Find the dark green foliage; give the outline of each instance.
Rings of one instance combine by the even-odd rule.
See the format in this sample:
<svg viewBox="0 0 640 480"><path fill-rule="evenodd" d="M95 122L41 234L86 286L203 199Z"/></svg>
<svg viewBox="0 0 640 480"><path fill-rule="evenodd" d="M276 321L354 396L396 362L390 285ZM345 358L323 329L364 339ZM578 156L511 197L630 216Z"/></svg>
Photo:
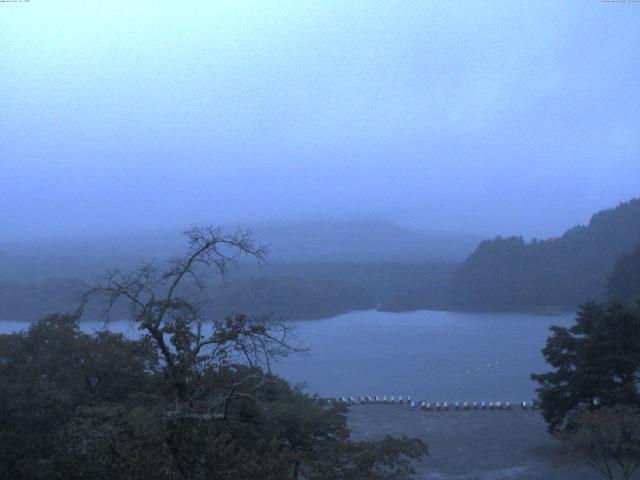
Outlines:
<svg viewBox="0 0 640 480"><path fill-rule="evenodd" d="M450 283L448 298L451 305L460 308L492 310L545 309L559 309L574 308L586 299L601 299L605 295L607 278L620 255L628 253L640 242L640 199L634 199L615 208L597 213L591 219L588 225L575 227L559 238L527 243L520 237L500 238L482 242L476 250L456 271Z"/></svg>
<svg viewBox="0 0 640 480"><path fill-rule="evenodd" d="M49 478L55 463L59 432L75 417L79 407L117 401L125 403L136 394L146 394L151 391L153 375L157 367L155 355L146 342L130 342L119 335L103 332L91 336L80 333L75 317L52 315L32 325L27 333L0 336L0 478Z"/></svg>
<svg viewBox="0 0 640 480"><path fill-rule="evenodd" d="M412 461L420 459L426 452L426 447L420 440L405 438L395 438L387 436L380 442L368 442L333 444L329 444L327 450L328 460L317 461L303 471L303 478L311 480L345 479L354 480L398 480L406 478L413 473Z"/></svg>
<svg viewBox="0 0 640 480"><path fill-rule="evenodd" d="M233 315L217 321L204 321L197 297L192 303L184 299L181 284L187 277L202 282L206 268L213 266L223 272L239 254L262 255L246 234L226 235L216 228L190 229L188 253L162 264L150 263L129 272L111 271L88 292L84 300L97 296L105 299L110 310L118 301L128 305L131 322L142 332L140 341L132 341L105 331L90 336L79 331L77 317L53 315L34 324L27 332L0 336L0 478L23 479L233 480L238 479L405 479L412 473L411 462L427 453L425 445L418 440L396 439L361 443L350 441L343 405L326 405L268 372L271 359L298 350L289 344L285 323Z"/></svg>
<svg viewBox="0 0 640 480"><path fill-rule="evenodd" d="M608 296L611 301L620 303L626 305L631 305L640 300L640 245L639 243L631 253L620 256L609 278L608 285Z"/></svg>
<svg viewBox="0 0 640 480"><path fill-rule="evenodd" d="M203 293L208 299L207 307L211 316L222 316L236 312L242 312L257 315L271 313L293 319L323 318L350 311L372 309L378 307L394 311L445 307L445 287L456 265L451 264L425 263L328 263L280 264L271 262L257 271L253 265L242 265L222 280L213 279ZM76 307L77 298L74 293L83 288L83 281L50 280L36 283L0 281L0 319L23 320L33 320L41 317L52 311L68 311ZM124 316L129 313L123 308L118 314Z"/></svg>
<svg viewBox="0 0 640 480"><path fill-rule="evenodd" d="M585 410L593 410L604 406L627 405L640 405L640 398L637 387L640 368L640 310L614 305L607 307L594 303L588 303L581 307L574 325L570 328L552 327L552 333L543 352L549 364L555 368L553 372L531 376L540 384L538 392L544 416L552 432L574 428L576 416Z"/></svg>
<svg viewBox="0 0 640 480"><path fill-rule="evenodd" d="M237 366L201 372L189 390L188 401L194 410L176 410L175 383L159 365L158 357L145 340L134 342L106 331L90 335L80 332L75 318L55 315L36 323L25 333L0 336L0 478L23 479L205 479L266 479L297 478L320 479L340 478L379 479L409 478L412 462L426 453L425 445L416 440L387 438L381 442L353 442L349 438L344 405L326 405L291 387L283 380L254 368ZM206 400L215 404L215 392L231 392L234 387L240 394L227 407L226 418L215 415L216 407L207 411L197 408Z"/></svg>
<svg viewBox="0 0 640 480"><path fill-rule="evenodd" d="M216 293L212 305L218 312L223 314L235 311L249 312L253 314L274 313L292 318L309 318L326 317L350 311L378 308L393 310L408 310L444 306L445 286L454 268L452 264L353 263L329 264L268 264L260 273L242 271L238 272L216 285Z"/></svg>
<svg viewBox="0 0 640 480"><path fill-rule="evenodd" d="M575 428L557 435L565 444L570 453L574 454L581 458L596 471L610 480L617 478L625 480L632 478L640 465L640 409L636 406L610 406L580 413L577 417Z"/></svg>

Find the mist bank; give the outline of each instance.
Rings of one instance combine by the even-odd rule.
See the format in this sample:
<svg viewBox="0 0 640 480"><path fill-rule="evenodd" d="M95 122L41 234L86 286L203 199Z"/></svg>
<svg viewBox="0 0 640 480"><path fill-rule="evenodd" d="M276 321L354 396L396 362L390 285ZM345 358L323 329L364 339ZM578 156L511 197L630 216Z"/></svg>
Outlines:
<svg viewBox="0 0 640 480"><path fill-rule="evenodd" d="M387 222L378 221L272 224L253 227L256 242L270 247L267 264L259 266L254 262L242 262L223 278L212 274L208 287L199 294L210 315L217 316L240 312L258 316L269 315L293 319L323 318L355 310L407 311L420 309L549 313L570 311L589 299L601 301L608 297L607 286L610 276L614 278L615 298L634 299L639 277L640 239L640 199L633 199L616 207L596 213L587 225L574 227L555 239L525 241L521 236L481 241L473 251L474 238L468 235L412 231ZM0 320L34 320L52 312L74 312L79 302L78 293L86 289L92 279L113 268L127 270L145 261L161 261L184 250L184 238L177 232L51 242L0 246ZM184 293L193 297L196 290Z"/></svg>
<svg viewBox="0 0 640 480"><path fill-rule="evenodd" d="M483 237L463 233L421 230L405 228L388 221L362 219L350 221L315 221L230 225L222 227L230 233L238 229L252 232L257 244L268 247L267 262L275 264L398 263L451 263L463 261L475 248ZM182 252L185 247L185 239L178 228L159 232L142 232L114 235L90 236L19 242L0 242L0 281L41 281L49 279L83 279L99 275L112 268L129 268L143 261L166 259Z"/></svg>
<svg viewBox="0 0 640 480"><path fill-rule="evenodd" d="M227 232L239 228L252 231L257 244L268 246L267 263L259 267L255 261L242 261L223 278L211 274L208 288L199 295L212 316L241 312L254 315L272 315L294 319L327 317L355 310L379 309L390 310L409 310L444 307L445 288L457 262L462 261L476 246L479 238L471 235L443 232L427 232L408 229L382 220L358 220L354 221L314 221L287 223L275 223L226 227ZM79 302L78 293L86 289L91 280L112 269L130 270L143 262L162 261L184 251L186 239L179 231L151 232L123 235L87 237L34 242L0 244L0 320L34 320L52 312L74 312Z"/></svg>
<svg viewBox="0 0 640 480"><path fill-rule="evenodd" d="M374 309L396 311L444 308L447 283L456 264L442 263L416 263L382 262L378 263L270 263L260 268L253 265L241 265L223 277L212 275L205 290L199 293L194 285L183 294L190 297L198 295L208 315L216 317L237 312L258 316L270 315L292 319L324 318L351 311ZM79 293L88 287L87 279L53 279L39 282L0 281L0 319L32 321L52 312L73 312L79 305ZM100 307L96 305L87 312L87 317L100 317ZM127 315L126 311L116 309L112 316Z"/></svg>

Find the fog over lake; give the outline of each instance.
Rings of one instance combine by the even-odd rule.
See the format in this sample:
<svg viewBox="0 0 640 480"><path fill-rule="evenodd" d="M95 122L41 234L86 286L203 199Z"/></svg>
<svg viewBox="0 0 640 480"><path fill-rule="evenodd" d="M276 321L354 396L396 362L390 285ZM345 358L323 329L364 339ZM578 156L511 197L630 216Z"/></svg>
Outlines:
<svg viewBox="0 0 640 480"><path fill-rule="evenodd" d="M536 385L528 378L531 373L542 373L548 369L540 350L544 345L551 325L569 326L572 322L574 313L553 316L507 313L475 313L430 311L398 312L358 311L327 319L291 321L296 331L296 342L309 348L308 353L293 355L274 364L274 371L295 383L306 382L309 393L317 393L323 396L400 395L436 401L520 401L533 399ZM112 321L109 328L134 337L138 332L128 321ZM0 322L0 334L25 328L24 322ZM82 322L82 329L88 332L104 327L101 322Z"/></svg>

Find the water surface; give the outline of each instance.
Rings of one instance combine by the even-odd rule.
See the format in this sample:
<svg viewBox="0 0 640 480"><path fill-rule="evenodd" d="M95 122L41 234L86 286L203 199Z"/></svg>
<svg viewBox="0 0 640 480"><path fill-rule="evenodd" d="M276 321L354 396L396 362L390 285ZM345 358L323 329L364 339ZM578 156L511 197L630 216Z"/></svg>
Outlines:
<svg viewBox="0 0 640 480"><path fill-rule="evenodd" d="M341 315L330 319L290 322L298 328L300 342L310 347L309 354L286 359L278 364L275 369L291 381L307 383L309 391L328 396L391 395L410 395L414 398L451 401L528 400L534 396L536 385L528 377L533 372L540 373L549 370L541 353L551 325L570 325L573 321L573 314L554 316L538 316L527 314L479 314L455 312L421 311L398 313L363 311Z"/></svg>
<svg viewBox="0 0 640 480"><path fill-rule="evenodd" d="M308 391L325 396L400 395L436 401L471 401L508 400L514 402L533 398L536 386L528 377L532 372L540 373L549 370L541 353L551 325L570 325L573 321L573 314L554 316L539 316L527 314L478 314L461 312L421 311L398 313L371 311L361 311L341 315L328 319L289 322L298 330L296 342L309 347L309 352L284 359L274 365L274 370L292 382L307 384ZM135 338L138 331L126 321L112 321L109 328ZM0 333L24 329L29 325L22 322L0 321ZM103 322L82 322L82 330L89 332L103 328Z"/></svg>

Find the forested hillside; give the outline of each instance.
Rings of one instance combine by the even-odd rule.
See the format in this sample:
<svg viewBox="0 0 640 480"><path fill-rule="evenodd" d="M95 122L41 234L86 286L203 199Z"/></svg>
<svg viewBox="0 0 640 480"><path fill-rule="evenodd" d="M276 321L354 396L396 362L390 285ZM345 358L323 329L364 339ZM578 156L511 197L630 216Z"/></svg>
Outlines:
<svg viewBox="0 0 640 480"><path fill-rule="evenodd" d="M463 262L453 275L448 290L449 303L453 308L510 310L525 309L549 309L572 308L589 299L600 299L605 296L608 277L620 255L629 254L640 241L640 199L634 199L595 214L586 226L576 226L558 238L525 242L522 237L497 238L485 241Z"/></svg>
<svg viewBox="0 0 640 480"><path fill-rule="evenodd" d="M267 314L289 318L318 318L356 310L379 308L394 310L407 310L445 306L445 286L456 264L473 250L480 239L466 234L412 230L384 221L363 220L359 221L315 221L256 225L250 227L257 241L268 248L267 264L258 269L254 262L242 262L222 280L213 282L203 295L212 316L237 312L260 315ZM113 268L128 270L142 261L167 259L181 248L182 236L175 231L161 233L153 232L116 236L98 236L0 245L0 320L35 320L49 313L74 311L78 302L77 292L82 290L87 282Z"/></svg>
<svg viewBox="0 0 640 480"><path fill-rule="evenodd" d="M621 303L625 305L633 305L636 301L640 301L640 244L629 254L622 255L617 261L612 273L609 278L607 295L611 301Z"/></svg>
<svg viewBox="0 0 640 480"><path fill-rule="evenodd" d="M326 263L268 264L259 269L252 265L243 265L232 271L223 279L213 279L202 295L209 313L214 317L236 312L258 315L272 314L292 319L301 319L326 317L354 310L380 309L397 311L421 309L430 307L441 308L445 306L445 287L456 265L445 263L424 263L408 264L396 262L382 263ZM79 300L77 293L85 288L87 280L52 280L25 282L0 281L0 320L35 320L51 312L73 312L77 308Z"/></svg>
<svg viewBox="0 0 640 480"><path fill-rule="evenodd" d="M251 231L258 242L269 249L268 264L328 264L399 263L408 264L439 263L459 263L475 249L482 237L470 234L405 228L388 221L367 219L347 221L315 221L280 223L260 223L239 226L244 230ZM127 269L144 261L169 258L182 247L182 236L177 228L172 230L106 235L92 235L44 240L29 240L18 242L3 242L0 234L0 281L39 282L46 280L90 279L112 268ZM238 225L224 227L229 231L234 231Z"/></svg>

